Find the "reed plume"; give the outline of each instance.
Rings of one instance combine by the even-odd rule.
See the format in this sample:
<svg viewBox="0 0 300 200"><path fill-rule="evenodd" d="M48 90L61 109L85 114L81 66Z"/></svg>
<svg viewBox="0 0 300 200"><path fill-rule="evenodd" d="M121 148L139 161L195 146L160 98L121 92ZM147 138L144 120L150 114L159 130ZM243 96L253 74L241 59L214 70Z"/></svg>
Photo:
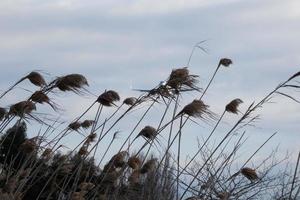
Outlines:
<svg viewBox="0 0 300 200"><path fill-rule="evenodd" d="M256 169L250 169L252 168L244 167L246 168L242 168L240 172L248 179L251 181L257 180L258 178L258 176L255 170Z"/></svg>
<svg viewBox="0 0 300 200"><path fill-rule="evenodd" d="M127 105L132 106L137 102L137 98L133 97L129 97L127 98L122 102Z"/></svg>
<svg viewBox="0 0 300 200"><path fill-rule="evenodd" d="M34 103L30 101L23 101L19 102L11 106L10 107L8 114L11 115L16 116L23 117L26 115L24 114L29 114L34 110L36 110L36 107Z"/></svg>
<svg viewBox="0 0 300 200"><path fill-rule="evenodd" d="M57 88L62 91L64 92L67 91L72 91L78 94L80 94L80 90L84 88L84 86L89 86L87 79L82 75L80 74L70 74L68 75L56 78L50 85L52 86L47 90L49 90L53 88Z"/></svg>
<svg viewBox="0 0 300 200"><path fill-rule="evenodd" d="M98 97L97 102L105 106L109 106L116 105L113 103L120 100L120 97L118 93L112 90L108 90L110 91L107 91L103 93Z"/></svg>
<svg viewBox="0 0 300 200"><path fill-rule="evenodd" d="M232 100L229 104L226 105L225 109L226 111L234 114L238 114L238 106L242 103L244 102L242 100L237 98L237 99Z"/></svg>

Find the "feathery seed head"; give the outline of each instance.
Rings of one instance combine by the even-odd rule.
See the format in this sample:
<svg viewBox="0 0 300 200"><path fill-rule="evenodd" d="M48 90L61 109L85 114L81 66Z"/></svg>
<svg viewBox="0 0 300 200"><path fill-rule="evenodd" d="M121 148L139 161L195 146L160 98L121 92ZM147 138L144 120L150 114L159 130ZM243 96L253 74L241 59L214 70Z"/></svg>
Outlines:
<svg viewBox="0 0 300 200"><path fill-rule="evenodd" d="M227 67L228 67L232 64L233 64L232 60L227 58L222 58L221 60L220 58L219 65L220 67L221 65Z"/></svg>
<svg viewBox="0 0 300 200"><path fill-rule="evenodd" d="M37 86L42 87L46 85L46 82L41 74L37 72L33 71L34 72L29 73L26 77L31 83Z"/></svg>
<svg viewBox="0 0 300 200"><path fill-rule="evenodd" d="M87 80L83 75L79 74L70 74L65 76L59 77L55 80L54 81L55 84L53 85L62 91L72 91L76 93L78 93L80 89L84 87L84 86L88 86L88 84Z"/></svg>
<svg viewBox="0 0 300 200"><path fill-rule="evenodd" d="M229 104L226 105L225 110L228 112L236 114L238 113L238 106L242 103L244 102L242 100L237 98L237 99L232 100Z"/></svg>
<svg viewBox="0 0 300 200"><path fill-rule="evenodd" d="M33 110L36 110L36 107L34 103L30 101L22 101L20 102L15 104L11 106L10 107L9 113L10 115L14 115L17 116L22 117L26 114L30 114Z"/></svg>
<svg viewBox="0 0 300 200"><path fill-rule="evenodd" d="M167 85L176 90L185 89L181 87L186 87L189 89L198 89L197 86L195 86L197 83L198 82L196 78L199 76L195 75L190 75L187 67L183 67L185 68L180 68L172 70L172 71L167 81L166 85Z"/></svg>
<svg viewBox="0 0 300 200"><path fill-rule="evenodd" d="M128 97L130 98L126 98L123 102L124 104L132 106L133 105L137 102L137 98L133 97Z"/></svg>
<svg viewBox="0 0 300 200"><path fill-rule="evenodd" d="M114 103L115 102L120 100L120 97L118 93L112 90L108 90L110 91L107 91L103 93L98 97L97 102L105 106L112 106Z"/></svg>
<svg viewBox="0 0 300 200"><path fill-rule="evenodd" d="M31 101L35 102L42 104L45 103L49 103L50 101L49 97L42 91L37 91L35 92L31 95L30 100L33 100Z"/></svg>
<svg viewBox="0 0 300 200"><path fill-rule="evenodd" d="M157 133L157 130L154 128L150 126L146 126L139 132L138 136L143 136L148 139L152 140L156 137Z"/></svg>
<svg viewBox="0 0 300 200"><path fill-rule="evenodd" d="M77 131L81 126L81 122L77 121L73 122L68 125L69 128L75 131Z"/></svg>
<svg viewBox="0 0 300 200"><path fill-rule="evenodd" d="M248 179L251 181L257 180L258 178L258 176L255 170L256 169L250 169L252 168L244 167L246 168L242 168L240 172Z"/></svg>
<svg viewBox="0 0 300 200"><path fill-rule="evenodd" d="M185 114L189 116L195 117L199 117L201 118L203 114L208 114L211 112L208 109L209 106L205 104L204 104L202 100L196 100L198 99L194 100L192 100L194 101L188 104L180 111L178 115L183 114Z"/></svg>
<svg viewBox="0 0 300 200"><path fill-rule="evenodd" d="M141 164L142 164L141 160L137 157L133 156L134 157L130 157L128 160L128 162L127 162L129 167L133 169L137 169L140 168Z"/></svg>
<svg viewBox="0 0 300 200"><path fill-rule="evenodd" d="M93 125L94 121L95 120L85 120L81 123L81 127L85 129L86 129Z"/></svg>
<svg viewBox="0 0 300 200"><path fill-rule="evenodd" d="M157 162L157 159L155 158L148 160L142 167L140 171L141 175L142 174L148 173L154 170L156 166Z"/></svg>

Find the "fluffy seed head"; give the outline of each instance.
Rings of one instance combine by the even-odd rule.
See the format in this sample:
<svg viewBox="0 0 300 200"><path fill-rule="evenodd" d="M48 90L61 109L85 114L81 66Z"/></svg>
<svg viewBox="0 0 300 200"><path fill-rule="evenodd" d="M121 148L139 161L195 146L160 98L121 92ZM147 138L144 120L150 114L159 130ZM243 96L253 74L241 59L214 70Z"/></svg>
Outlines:
<svg viewBox="0 0 300 200"><path fill-rule="evenodd" d="M0 108L0 121L2 121L6 115L7 113L6 109L1 107Z"/></svg>
<svg viewBox="0 0 300 200"><path fill-rule="evenodd" d="M36 107L34 103L30 101L22 101L20 102L15 104L10 107L9 114L17 116L22 117L26 114L30 114L33 110L36 110Z"/></svg>
<svg viewBox="0 0 300 200"><path fill-rule="evenodd" d="M54 81L56 87L62 91L72 91L76 93L78 93L80 89L84 87L84 86L88 86L88 84L87 80L83 75L79 74L70 74L65 76L59 77Z"/></svg>
<svg viewBox="0 0 300 200"><path fill-rule="evenodd" d="M233 63L231 59L226 58L222 58L221 60L220 58L219 65L220 67L221 65L227 67L228 67Z"/></svg>
<svg viewBox="0 0 300 200"><path fill-rule="evenodd" d="M197 99L192 102L188 104L180 111L178 115L183 114L185 114L189 116L196 117L202 117L202 115L206 113L207 114L209 113L208 108L209 106L203 103L203 101Z"/></svg>
<svg viewBox="0 0 300 200"><path fill-rule="evenodd" d="M110 162L114 164L113 165L117 168L120 167L120 168L124 166L126 163L126 161L124 160L126 160L128 156L128 152L126 151L122 151L118 153L111 158Z"/></svg>
<svg viewBox="0 0 300 200"><path fill-rule="evenodd" d="M241 173L248 179L252 181L256 180L257 178L258 180L258 176L255 170L256 169L252 169L250 168L246 167L241 169Z"/></svg>
<svg viewBox="0 0 300 200"><path fill-rule="evenodd" d="M174 89L178 90L184 86L192 89L198 88L194 85L198 82L196 78L199 76L194 75L190 75L187 67L183 67L185 68L180 68L173 70L172 71L167 81L166 85L167 85Z"/></svg>
<svg viewBox="0 0 300 200"><path fill-rule="evenodd" d="M77 121L73 122L68 125L69 128L75 131L77 131L81 126L81 122Z"/></svg>
<svg viewBox="0 0 300 200"><path fill-rule="evenodd" d="M86 129L93 125L94 121L95 120L85 120L81 123L81 127L85 129Z"/></svg>
<svg viewBox="0 0 300 200"><path fill-rule="evenodd" d="M232 100L229 104L226 105L225 109L226 111L231 113L238 114L238 106L242 103L244 102L242 100L237 98L237 99Z"/></svg>
<svg viewBox="0 0 300 200"><path fill-rule="evenodd" d="M133 185L139 183L140 179L140 171L138 170L134 170L130 175L128 178L128 182Z"/></svg>
<svg viewBox="0 0 300 200"><path fill-rule="evenodd" d="M88 137L87 139L88 143L93 142L94 142L97 136L97 134L95 133L91 133Z"/></svg>
<svg viewBox="0 0 300 200"><path fill-rule="evenodd" d="M133 169L137 169L140 168L141 164L141 160L137 157L133 156L134 157L130 157L128 160L128 162L127 162L129 167Z"/></svg>
<svg viewBox="0 0 300 200"><path fill-rule="evenodd" d="M43 77L40 73L34 71L32 72L25 77L33 84L37 86L41 87L46 85L46 83Z"/></svg>
<svg viewBox="0 0 300 200"><path fill-rule="evenodd" d="M105 106L112 106L114 103L115 102L120 100L120 97L118 93L112 90L108 90L110 91L107 91L103 93L98 97L97 102Z"/></svg>
<svg viewBox="0 0 300 200"><path fill-rule="evenodd" d="M149 160L142 166L142 167L140 171L141 175L142 174L148 173L154 170L156 166L157 160L158 159L154 158Z"/></svg>
<svg viewBox="0 0 300 200"><path fill-rule="evenodd" d="M132 106L133 105L137 102L137 98L133 97L128 97L130 98L126 98L123 102L124 104Z"/></svg>
<svg viewBox="0 0 300 200"><path fill-rule="evenodd" d="M88 152L88 146L85 145L81 147L78 152L79 155L82 156L86 155Z"/></svg>
<svg viewBox="0 0 300 200"><path fill-rule="evenodd" d="M37 91L35 92L31 95L30 100L33 100L31 101L35 102L42 104L45 103L49 103L50 101L49 97L42 91Z"/></svg>
<svg viewBox="0 0 300 200"><path fill-rule="evenodd" d="M157 133L156 129L150 126L146 126L139 132L138 136L143 136L148 139L152 140L156 137Z"/></svg>

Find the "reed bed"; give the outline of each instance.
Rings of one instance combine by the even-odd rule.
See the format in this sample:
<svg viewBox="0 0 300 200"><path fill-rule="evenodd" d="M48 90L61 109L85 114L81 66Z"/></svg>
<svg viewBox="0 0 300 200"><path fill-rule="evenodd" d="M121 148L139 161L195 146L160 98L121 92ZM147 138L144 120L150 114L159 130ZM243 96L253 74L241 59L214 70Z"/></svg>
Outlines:
<svg viewBox="0 0 300 200"><path fill-rule="evenodd" d="M278 85L260 100L247 106L247 110L241 110L242 99L236 98L229 102L224 102L224 111L216 114L204 99L219 70L234 63L230 58L223 58L218 61L216 69L206 86L199 86L199 76L191 73L188 67L173 69L168 77L154 88L140 91L139 97L121 97L116 90L103 89L103 93L93 100L92 104L77 117L67 123L63 123L58 119L44 118L38 111L39 106L50 106L49 112L54 115L63 112L56 100L56 95L68 92L80 97L88 94L88 80L81 74L72 74L56 77L49 81L45 79L41 73L34 71L23 77L1 94L0 99L5 99L8 93L13 93L16 86L27 80L37 89L28 98L18 102L12 102L0 106L0 170L0 200L20 199L29 200L37 199L46 200L134 199L187 200L218 199L222 200L237 199L300 199L299 158L292 164L287 164L286 168L280 167L288 158L276 159L276 149L254 166L252 162L260 151L277 133L272 134L266 141L262 141L260 146L250 152L251 156L244 162L239 162L238 155L246 141L246 129L255 123L260 110L273 98L280 95L299 103L296 96L292 96L291 91L300 90L300 72L296 73ZM192 152L184 163L181 142L186 138L185 129L191 124L210 124L205 130L208 136L198 143L196 152ZM222 130L223 135L216 135L216 131L225 119L235 115L238 120L232 124L229 130ZM119 135L118 127L121 122L126 122L130 128L122 139L121 144L117 149L114 145ZM75 146L63 151L64 140L72 135L78 135L82 137ZM34 137L28 138L27 127L36 124L47 128L36 132ZM151 111L155 106L159 106L158 118L151 119ZM189 103L185 102L186 94L192 94L197 97ZM138 120L132 117L132 113L140 113ZM221 139L212 145L216 138Z"/></svg>

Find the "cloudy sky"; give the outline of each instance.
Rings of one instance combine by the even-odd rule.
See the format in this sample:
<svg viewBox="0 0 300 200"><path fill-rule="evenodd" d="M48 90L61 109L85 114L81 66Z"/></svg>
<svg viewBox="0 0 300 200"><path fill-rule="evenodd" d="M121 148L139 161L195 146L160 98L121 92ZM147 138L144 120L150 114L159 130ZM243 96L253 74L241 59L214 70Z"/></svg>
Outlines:
<svg viewBox="0 0 300 200"><path fill-rule="evenodd" d="M254 100L258 101L265 94L291 75L300 70L300 44L299 40L300 30L300 2L296 0L254 0L250 1L234 0L160 0L118 1L104 0L100 1L66 0L39 1L27 0L1 0L0 5L0 70L0 89L4 90L18 78L33 70L40 70L51 77L72 73L83 73L89 80L91 93L99 94L106 89L116 89L122 96L139 95L131 88L150 88L167 78L172 69L185 66L193 46L196 42L207 40L202 44L207 50L207 54L196 49L190 64L190 71L200 76L200 86L204 87L221 57L230 57L234 63L231 67L222 69L204 99L209 103L213 111L220 114L229 101L238 97L245 101L244 109ZM260 112L261 118L256 128L249 131L250 145L257 145L277 130L278 134L267 148L274 148L280 143L282 151L298 152L300 141L300 105L279 96L273 100L277 103L268 105ZM86 97L74 100L74 96L65 96L60 102L66 110L66 119L73 119L93 100ZM21 95L13 93L7 96L6 100L1 99L0 103L7 106L11 101L19 99ZM189 144L201 133L197 133L184 142L187 151L191 150ZM231 118L227 120L226 124L231 122Z"/></svg>

